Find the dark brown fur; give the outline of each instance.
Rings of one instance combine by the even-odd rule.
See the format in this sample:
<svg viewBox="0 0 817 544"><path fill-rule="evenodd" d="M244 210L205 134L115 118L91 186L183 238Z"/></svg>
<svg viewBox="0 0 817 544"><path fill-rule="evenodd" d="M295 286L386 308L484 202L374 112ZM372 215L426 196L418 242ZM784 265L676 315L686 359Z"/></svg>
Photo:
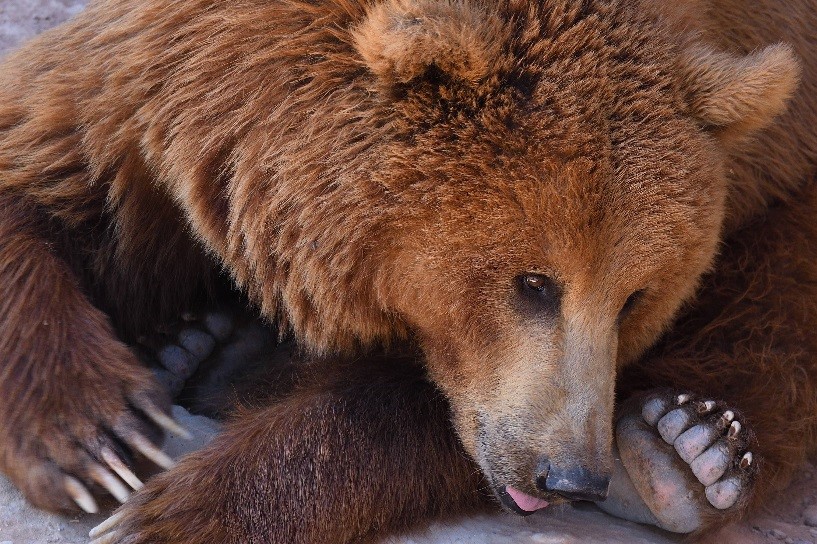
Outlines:
<svg viewBox="0 0 817 544"><path fill-rule="evenodd" d="M0 421L2 469L41 507L69 509L50 468L79 475L109 437L96 427L141 428L127 406L156 388L114 334L101 309L129 336L210 296L226 274L328 370L291 396L240 416L216 443L152 482L127 510L128 542L355 542L412 526L432 516L465 511L479 503L473 457L491 485L510 483L533 493L530 475L542 450L554 460L608 468L616 369L634 363L619 389L670 385L724 398L745 410L765 459L758 495L785 482L815 440L817 292L814 215L815 115L815 2L767 2L745 14L741 2L689 2L679 7L611 1L442 2L435 1L98 1L74 21L38 38L5 62L0 80L0 315ZM330 360L408 340L417 344L430 378L449 402L455 435L434 389L399 371L384 379L333 371ZM558 316L519 305L513 281L528 272L548 274L562 287ZM618 312L631 293L644 288L643 301L618 324ZM772 123L793 94L799 70L803 80L786 113ZM593 398L586 406L574 400L589 391ZM701 274L712 270L696 296ZM70 436L82 447L64 448ZM666 339L642 356L669 329Z"/></svg>
<svg viewBox="0 0 817 544"><path fill-rule="evenodd" d="M393 533L411 529L426 521L489 509L489 495L477 466L462 451L448 421L448 407L444 397L428 383L415 361L400 356L387 360L312 363L312 377L264 409L239 410L232 424L205 449L185 459L185 476L172 471L156 476L151 490L132 499L141 510L138 530L134 536L141 542L231 542L249 544L273 542L372 542ZM165 493L182 485L184 500L167 501Z"/></svg>

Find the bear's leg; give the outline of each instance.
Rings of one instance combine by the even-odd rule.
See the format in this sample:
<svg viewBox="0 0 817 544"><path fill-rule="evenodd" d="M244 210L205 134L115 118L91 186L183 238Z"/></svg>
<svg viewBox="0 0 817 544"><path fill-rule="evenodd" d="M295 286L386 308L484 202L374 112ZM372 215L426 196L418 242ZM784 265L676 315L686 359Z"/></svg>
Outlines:
<svg viewBox="0 0 817 544"><path fill-rule="evenodd" d="M757 506L771 499L771 492L784 488L805 460L806 453L817 444L817 287L817 223L813 220L817 204L817 185L789 204L771 209L766 217L728 239L716 269L707 279L696 303L683 315L668 336L640 362L627 369L620 380L623 398L634 392L660 386L694 393L695 401L720 400L711 415L703 418L704 428L696 427L701 417L675 418L684 439L690 427L701 439L700 444L712 441L726 452L712 467L720 469L726 460L726 480L737 474L742 486L735 505L721 511L699 500L702 485L693 470L696 458L687 469L685 460L674 457L653 423L654 417L644 417L638 422L638 412L653 412L647 404L630 409L631 419L619 424L618 439L622 441L622 433L634 440L652 430L652 446L644 439L642 454L668 470L654 473L657 483L693 491L697 499L687 505L702 519L699 531L717 527L745 512L744 505ZM713 418L720 417L730 408L741 426L735 440L709 437ZM748 446L756 472L753 486L742 466L750 463L743 455L744 442L751 439L750 430L757 438ZM671 414L677 413L666 396L661 406ZM715 456L711 449L693 450L701 456ZM639 470L640 463L631 459L631 472ZM677 442L674 449L681 457Z"/></svg>
<svg viewBox="0 0 817 544"><path fill-rule="evenodd" d="M132 454L139 453L164 466L170 462L154 444L160 436L160 428L177 428L166 414L169 406L164 392L131 351L116 338L107 317L89 302L69 267L39 233L36 210L27 207L18 200L0 195L0 372L0 468L35 506L55 511L98 510L95 496L108 493L123 502L130 493L126 483L135 488L142 485L126 466Z"/></svg>
<svg viewBox="0 0 817 544"><path fill-rule="evenodd" d="M449 422L448 406L440 394L423 379L421 371L385 361L365 362L359 360L347 365L311 366L304 372L318 380L268 407L241 412L209 446L182 459L176 467L154 478L107 522L93 532L96 542L138 544L270 543L305 544L366 542L414 527L431 519L472 511L489 504L487 490L480 490L481 473L461 448Z"/></svg>

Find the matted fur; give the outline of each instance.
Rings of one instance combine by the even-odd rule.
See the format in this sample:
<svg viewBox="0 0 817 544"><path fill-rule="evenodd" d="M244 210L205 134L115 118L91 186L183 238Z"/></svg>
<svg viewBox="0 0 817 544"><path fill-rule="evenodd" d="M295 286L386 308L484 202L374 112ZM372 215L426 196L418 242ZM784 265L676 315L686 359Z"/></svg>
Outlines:
<svg viewBox="0 0 817 544"><path fill-rule="evenodd" d="M757 484L759 498L786 480L815 441L817 286L814 168L817 3L762 1L748 10L737 0L667 2L608 0L381 0L102 0L6 59L0 74L0 361L0 465L33 502L53 510L70 508L45 466L81 474L86 455L98 455L96 422L120 421L130 397L155 394L156 386L115 336L104 314L129 338L212 295L226 277L247 293L266 317L293 333L321 375L282 400L237 417L220 441L149 484L126 511L127 542L359 542L415 525L433 516L468 511L480 503L475 461L491 486L510 484L534 494L532 476L538 457L608 470L616 371L631 364L619 391L670 384L726 399L746 412L765 462ZM559 287L558 313L520 303L515 278L526 273L548 274ZM371 361L370 350L408 342L445 401L403 364ZM626 299L640 289L645 294L631 313L618 319ZM710 520L712 526L742 513L742 506ZM358 363L346 373L338 360L350 357ZM371 367L388 377L368 378Z"/></svg>

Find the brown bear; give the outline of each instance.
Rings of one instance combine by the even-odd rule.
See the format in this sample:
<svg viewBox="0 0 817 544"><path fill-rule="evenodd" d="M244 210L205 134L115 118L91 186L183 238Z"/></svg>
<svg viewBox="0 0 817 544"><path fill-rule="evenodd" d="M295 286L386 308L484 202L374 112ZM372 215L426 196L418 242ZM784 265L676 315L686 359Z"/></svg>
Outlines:
<svg viewBox="0 0 817 544"><path fill-rule="evenodd" d="M497 501L520 514L570 500L594 500L612 512L681 532L701 533L734 519L788 480L817 440L817 212L815 108L817 0L763 0L750 8L735 0L438 0L99 0L70 23L43 35L4 61L0 77L0 466L35 505L53 510L94 509L107 492L122 500L141 483L127 466L139 455L169 466L155 445L162 429L176 431L161 387L126 345L163 320L218 297L225 284L236 286L262 314L297 339L302 359L286 393L271 389L238 410L218 440L151 481L93 535L107 543L267 543L368 542L437 517L473 511Z"/></svg>

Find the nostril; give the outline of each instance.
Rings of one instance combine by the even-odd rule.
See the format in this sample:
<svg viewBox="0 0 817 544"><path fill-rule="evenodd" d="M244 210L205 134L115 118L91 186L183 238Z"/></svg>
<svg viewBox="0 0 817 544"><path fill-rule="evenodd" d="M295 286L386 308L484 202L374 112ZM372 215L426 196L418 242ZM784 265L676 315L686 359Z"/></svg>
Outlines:
<svg viewBox="0 0 817 544"><path fill-rule="evenodd" d="M548 457L542 456L537 464L535 471L535 484L537 488L541 491L546 491L546 483L547 479L550 469L550 461Z"/></svg>
<svg viewBox="0 0 817 544"><path fill-rule="evenodd" d="M541 491L554 492L570 500L577 500L600 501L606 499L611 476L604 474L597 474L583 467L561 467L555 466L548 462L545 472L539 469L543 466L541 461L537 469L536 485Z"/></svg>

